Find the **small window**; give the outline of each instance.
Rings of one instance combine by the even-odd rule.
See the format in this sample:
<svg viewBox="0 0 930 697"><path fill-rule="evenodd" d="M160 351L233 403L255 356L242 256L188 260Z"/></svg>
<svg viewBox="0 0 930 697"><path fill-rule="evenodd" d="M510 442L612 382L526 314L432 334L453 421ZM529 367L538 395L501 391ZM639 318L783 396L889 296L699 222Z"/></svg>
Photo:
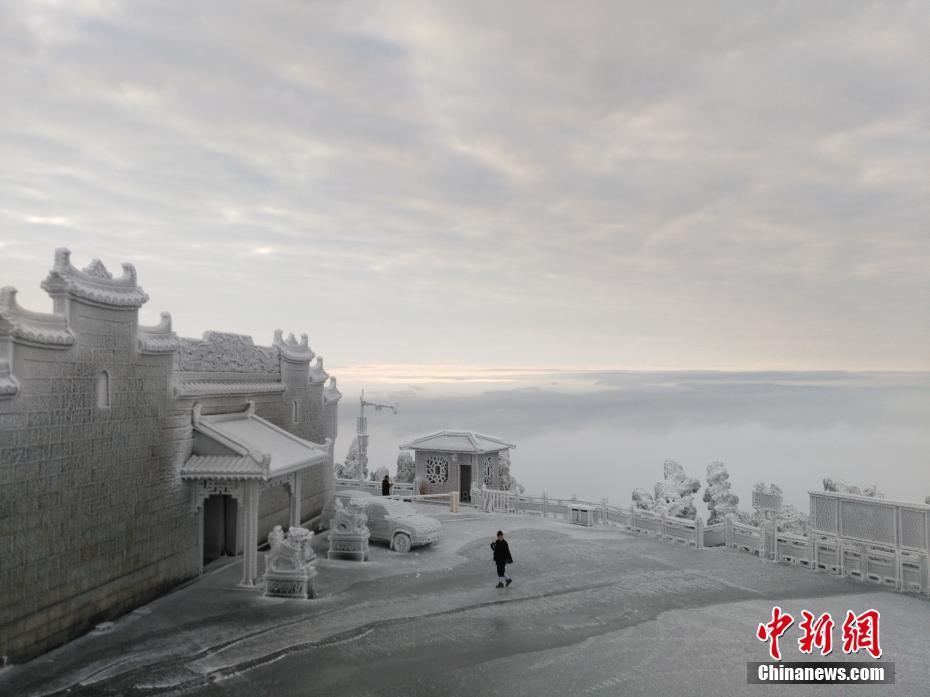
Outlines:
<svg viewBox="0 0 930 697"><path fill-rule="evenodd" d="M105 370L98 374L96 382L96 390L97 404L98 408L110 408L110 377L107 371Z"/></svg>
<svg viewBox="0 0 930 697"><path fill-rule="evenodd" d="M292 421L296 424L299 420L299 406L298 401L294 400L292 403Z"/></svg>

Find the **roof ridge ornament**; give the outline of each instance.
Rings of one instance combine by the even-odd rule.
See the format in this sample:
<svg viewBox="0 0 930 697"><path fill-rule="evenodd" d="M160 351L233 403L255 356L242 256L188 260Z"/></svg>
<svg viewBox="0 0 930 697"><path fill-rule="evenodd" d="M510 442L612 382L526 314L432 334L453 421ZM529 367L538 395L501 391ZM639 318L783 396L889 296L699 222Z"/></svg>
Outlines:
<svg viewBox="0 0 930 697"><path fill-rule="evenodd" d="M307 334L301 334L301 338L299 342L293 333L289 333L286 339L283 338L283 331L275 328L274 333L273 345L278 351L281 357L291 362L308 363L316 356L310 347Z"/></svg>
<svg viewBox="0 0 930 697"><path fill-rule="evenodd" d="M316 358L316 362L309 367L309 379L311 383L316 384L325 383L329 377L328 373L325 371L324 366L323 357L317 354Z"/></svg>
<svg viewBox="0 0 930 697"><path fill-rule="evenodd" d="M9 338L25 343L49 348L66 349L75 343L75 335L69 327L66 315L55 313L42 313L28 310L19 305L16 299L17 289L11 286L0 288L0 339Z"/></svg>
<svg viewBox="0 0 930 697"><path fill-rule="evenodd" d="M338 401L342 397L342 393L338 390L336 377L330 377L328 382L324 389L324 400L327 405Z"/></svg>
<svg viewBox="0 0 930 697"><path fill-rule="evenodd" d="M165 354L172 353L178 349L179 343L176 333L172 329L172 322L170 312L161 312L159 325L147 326L138 325L137 330L137 340L139 352L145 354Z"/></svg>
<svg viewBox="0 0 930 697"><path fill-rule="evenodd" d="M106 268L100 259L94 258L88 266L83 269L83 272L90 276L107 280L112 280L113 276Z"/></svg>
<svg viewBox="0 0 930 697"><path fill-rule="evenodd" d="M53 297L68 295L99 306L129 309L138 309L150 298L138 284L135 268L131 263L122 263L123 275L115 279L99 259L94 259L84 270L80 270L72 265L70 258L71 251L63 246L55 250L53 268L40 286Z"/></svg>

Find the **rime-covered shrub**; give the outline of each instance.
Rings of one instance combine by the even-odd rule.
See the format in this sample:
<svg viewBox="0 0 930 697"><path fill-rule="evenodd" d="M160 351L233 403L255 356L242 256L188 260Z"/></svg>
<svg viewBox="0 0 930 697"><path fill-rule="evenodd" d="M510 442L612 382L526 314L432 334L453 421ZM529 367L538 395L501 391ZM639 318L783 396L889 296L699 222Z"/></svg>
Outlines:
<svg viewBox="0 0 930 697"><path fill-rule="evenodd" d="M778 531L802 535L807 535L809 528L809 514L799 510L791 504L783 504L778 514L776 523ZM778 495L782 495L782 489L773 483L766 484L762 482L756 482L753 488L755 492ZM741 521L755 526L759 526L763 523L762 516L757 510Z"/></svg>
<svg viewBox="0 0 930 697"><path fill-rule="evenodd" d="M707 485L702 499L707 505L709 512L708 524L712 525L723 521L728 517L739 518L739 497L732 493L728 470L722 461L715 461L707 465Z"/></svg>
<svg viewBox="0 0 930 697"><path fill-rule="evenodd" d="M510 450L503 450L498 453L499 458L500 476L500 481L502 490L509 491L513 491L520 494L524 493L524 488L511 473Z"/></svg>
<svg viewBox="0 0 930 697"><path fill-rule="evenodd" d="M413 482L416 472L414 455L409 451L403 451L398 454L395 481L403 483L409 483Z"/></svg>
<svg viewBox="0 0 930 697"><path fill-rule="evenodd" d="M383 481L384 477L389 475L389 471L387 467L382 466L369 473L369 480L379 482Z"/></svg>
<svg viewBox="0 0 930 697"><path fill-rule="evenodd" d="M875 484L860 489L858 486L852 485L843 480L828 477L823 479L823 486L825 491L872 497L877 498L885 498L884 493L879 490Z"/></svg>
<svg viewBox="0 0 930 697"><path fill-rule="evenodd" d="M695 519L697 512L693 502L693 494L698 491L701 485L700 481L687 475L681 465L673 459L667 459L663 465L664 480L656 483L652 494L642 489L635 489L633 493L633 500L636 507L646 510L650 510L658 514L668 516Z"/></svg>
<svg viewBox="0 0 930 697"><path fill-rule="evenodd" d="M359 464L359 456L358 441L356 437L351 443L346 455L344 462L338 463L334 463L335 477L342 479L357 479L357 471ZM367 475L367 468L363 475Z"/></svg>

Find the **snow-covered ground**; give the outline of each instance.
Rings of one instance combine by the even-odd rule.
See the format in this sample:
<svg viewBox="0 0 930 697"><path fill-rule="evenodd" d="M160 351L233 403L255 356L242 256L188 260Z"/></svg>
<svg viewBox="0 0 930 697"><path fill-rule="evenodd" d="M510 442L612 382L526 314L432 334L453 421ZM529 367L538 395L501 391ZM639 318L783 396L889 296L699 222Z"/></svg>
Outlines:
<svg viewBox="0 0 930 697"><path fill-rule="evenodd" d="M922 695L930 683L929 641L930 605L922 598L877 590L866 584L761 561L744 554L713 549L697 550L613 530L580 527L532 517L427 511L444 521L444 539L439 545L399 555L376 543L369 563L318 560L318 600L301 601L260 598L254 591L238 589L239 562L213 567L203 578L116 621L110 632L90 634L29 663L0 672L0 693L7 695L246 695L508 695L792 695L803 694ZM756 625L769 620L774 603L798 617L802 608L843 618L847 609L881 611L882 660L896 663L895 686L747 686L746 662L767 660L767 646L755 638ZM498 528L506 532L515 560L512 587L498 591L489 544ZM781 641L785 660L800 660L794 626ZM326 548L324 535L314 541L318 554ZM845 660L838 648L830 659Z"/></svg>

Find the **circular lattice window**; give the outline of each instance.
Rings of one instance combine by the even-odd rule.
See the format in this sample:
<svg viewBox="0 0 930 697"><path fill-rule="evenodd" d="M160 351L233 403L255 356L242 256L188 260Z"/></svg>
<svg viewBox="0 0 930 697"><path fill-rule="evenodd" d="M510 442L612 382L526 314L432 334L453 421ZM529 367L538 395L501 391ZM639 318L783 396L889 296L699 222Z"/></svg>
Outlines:
<svg viewBox="0 0 930 697"><path fill-rule="evenodd" d="M486 486L491 487L493 483L493 458L489 456L485 458L484 463L484 482Z"/></svg>
<svg viewBox="0 0 930 697"><path fill-rule="evenodd" d="M448 481L448 459L436 456L429 456L426 461L426 477L429 482L433 484L440 484Z"/></svg>

